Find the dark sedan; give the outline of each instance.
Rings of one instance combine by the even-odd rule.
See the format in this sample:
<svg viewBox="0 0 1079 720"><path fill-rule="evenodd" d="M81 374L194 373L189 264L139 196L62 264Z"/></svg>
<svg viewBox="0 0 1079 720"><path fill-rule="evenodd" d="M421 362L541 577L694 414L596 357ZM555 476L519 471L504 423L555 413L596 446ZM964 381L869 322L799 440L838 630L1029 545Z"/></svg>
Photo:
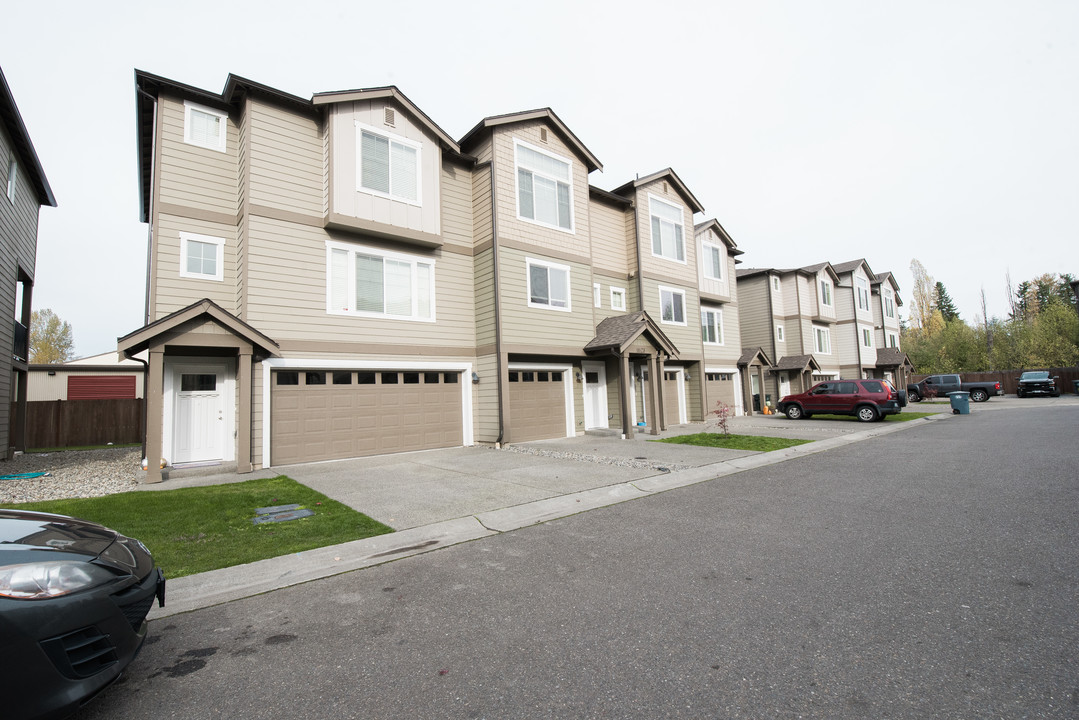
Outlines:
<svg viewBox="0 0 1079 720"><path fill-rule="evenodd" d="M26 511L0 509L0 677L4 686L3 717L31 719L61 718L71 713L117 679L139 651L148 632L145 619L155 599L164 605L165 578L142 543L95 523L64 516Z"/></svg>
<svg viewBox="0 0 1079 720"><path fill-rule="evenodd" d="M1030 396L1043 395L1058 397L1060 393L1055 383L1056 377L1050 377L1049 371L1025 371L1018 379L1017 396L1021 398Z"/></svg>

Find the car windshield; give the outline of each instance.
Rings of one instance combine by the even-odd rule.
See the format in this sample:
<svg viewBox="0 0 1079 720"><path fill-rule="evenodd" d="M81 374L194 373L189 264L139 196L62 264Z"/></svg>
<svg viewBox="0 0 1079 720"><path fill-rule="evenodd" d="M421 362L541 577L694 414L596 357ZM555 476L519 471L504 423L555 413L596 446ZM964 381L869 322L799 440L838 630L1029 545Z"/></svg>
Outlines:
<svg viewBox="0 0 1079 720"><path fill-rule="evenodd" d="M1028 372L1024 372L1021 376L1020 380L1044 380L1048 379L1049 375L1048 371L1032 371Z"/></svg>

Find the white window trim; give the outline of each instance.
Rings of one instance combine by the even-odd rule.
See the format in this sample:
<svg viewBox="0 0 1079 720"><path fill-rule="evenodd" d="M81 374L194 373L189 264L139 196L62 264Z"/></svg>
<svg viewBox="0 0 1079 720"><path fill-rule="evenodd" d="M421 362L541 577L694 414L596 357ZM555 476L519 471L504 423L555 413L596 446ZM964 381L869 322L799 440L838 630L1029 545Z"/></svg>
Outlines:
<svg viewBox="0 0 1079 720"><path fill-rule="evenodd" d="M884 295L884 312L886 317L893 320L895 317L894 293L890 290L885 290Z"/></svg>
<svg viewBox="0 0 1079 720"><path fill-rule="evenodd" d="M724 331L723 312L721 308L709 307L701 307L700 311L702 316L702 322L705 313L712 313L715 319L714 329L718 340L715 342L705 341L702 339L703 344L713 346L721 346L725 345Z"/></svg>
<svg viewBox="0 0 1079 720"><path fill-rule="evenodd" d="M571 268L568 266L544 260L526 257L526 298L528 307L561 312L572 312L572 279ZM533 302L531 296L531 269L533 265L564 271L566 275L567 294L565 307L559 307L546 304Z"/></svg>
<svg viewBox="0 0 1079 720"><path fill-rule="evenodd" d="M706 241L702 241L703 256L702 260L703 266L703 274L706 279L717 281L723 281L723 269L725 257L724 249L719 245ZM709 274L711 267L707 250L715 249L719 255L720 263L720 276L716 277Z"/></svg>
<svg viewBox="0 0 1079 720"><path fill-rule="evenodd" d="M899 345L899 340L897 335L893 333L888 333L889 347L896 348L898 349Z"/></svg>
<svg viewBox="0 0 1079 720"><path fill-rule="evenodd" d="M680 289L663 286L658 286L659 300L659 310L660 322L663 324L683 326L687 326L687 315L686 292ZM673 294L681 296L682 302L682 309L683 321L667 320L663 319L663 295L665 291Z"/></svg>
<svg viewBox="0 0 1079 720"><path fill-rule="evenodd" d="M416 141L378 127L355 121L356 133L356 191L419 207L422 206L423 190L423 144ZM362 139L361 134L363 130L403 145L410 147L416 151L416 191L417 197L413 199L399 196L362 186ZM391 164L390 173L394 172Z"/></svg>
<svg viewBox="0 0 1079 720"><path fill-rule="evenodd" d="M220 152L227 152L228 116L225 112L187 101L185 101L184 126L184 143ZM203 113L217 117L222 120L221 131L216 144L200 142L191 137L191 113L193 109Z"/></svg>
<svg viewBox="0 0 1079 720"><path fill-rule="evenodd" d="M432 258L390 251L363 245L333 241L326 241L326 308L328 314L335 315L402 321L432 323L436 322L437 315L436 276L436 261ZM418 288L417 275L417 264L429 265L431 269L430 301L431 307L431 318L416 316L416 293L413 293L413 315L407 316L350 309L355 306L355 263L354 258L356 253L380 257L411 264L412 288ZM331 283L333 269L332 256L335 249L349 252L350 260L347 265L348 309L337 308L333 302L333 289Z"/></svg>
<svg viewBox="0 0 1079 720"><path fill-rule="evenodd" d="M814 334L814 345L816 353L824 355L831 355L830 331L828 328L815 325L813 326ZM824 339L827 345L825 349L819 349L819 338L818 333L822 333Z"/></svg>
<svg viewBox="0 0 1079 720"><path fill-rule="evenodd" d="M9 163L7 183L7 196L10 202L14 205L17 186L18 164L17 160L12 158Z"/></svg>
<svg viewBox="0 0 1079 720"><path fill-rule="evenodd" d="M515 206L518 220L528 223L570 234L575 234L574 166L572 160L542 148L516 138L514 138L514 176ZM521 213L518 171L522 166L518 159L517 147L523 147L566 164L569 170L569 200L570 228L565 228L556 224L547 223L537 219L524 217ZM531 172L553 181L560 182L558 178L553 178L525 164L524 167Z"/></svg>
<svg viewBox="0 0 1079 720"><path fill-rule="evenodd" d="M871 328L860 326L861 333L860 343L864 349L873 349L873 333Z"/></svg>
<svg viewBox="0 0 1079 720"><path fill-rule="evenodd" d="M598 308L602 308L601 295L601 283L593 283L593 295L594 307Z"/></svg>
<svg viewBox="0 0 1079 720"><path fill-rule="evenodd" d="M179 272L180 277L212 281L223 282L224 249L225 238L184 232L180 232L180 249ZM217 253L216 264L216 273L213 275L189 272L187 268L188 244L191 241L215 245Z"/></svg>
<svg viewBox="0 0 1079 720"><path fill-rule="evenodd" d="M770 280L771 290L776 293L780 292L780 280L778 276L770 276Z"/></svg>
<svg viewBox="0 0 1079 720"><path fill-rule="evenodd" d="M825 280L820 280L818 286L818 292L822 306L830 307L834 307L834 293L835 289L833 284L829 281ZM824 294L824 289L825 285L828 289L828 297L826 301Z"/></svg>
<svg viewBox="0 0 1079 720"><path fill-rule="evenodd" d="M626 311L626 292L625 288L612 286L610 289L610 302L612 310ZM616 298L619 298L619 302L616 302Z"/></svg>
<svg viewBox="0 0 1079 720"><path fill-rule="evenodd" d="M870 295L868 281L861 277L855 277L855 286L857 298L857 309L861 311L867 311L871 309L870 300Z"/></svg>
<svg viewBox="0 0 1079 720"><path fill-rule="evenodd" d="M776 338L777 342L785 342L785 337L784 326L781 324L775 326L776 334Z"/></svg>
<svg viewBox="0 0 1079 720"><path fill-rule="evenodd" d="M685 216L685 208L653 194L648 192L649 202L648 224L649 232L649 242L653 257L685 265L687 264L688 253L686 247L686 234L684 218ZM683 257L681 260L676 257L669 257L655 252L655 243L652 237L652 226L651 219L653 215L651 207L651 202L656 202L664 204L676 210L680 213L682 220L679 224L682 229L682 253Z"/></svg>

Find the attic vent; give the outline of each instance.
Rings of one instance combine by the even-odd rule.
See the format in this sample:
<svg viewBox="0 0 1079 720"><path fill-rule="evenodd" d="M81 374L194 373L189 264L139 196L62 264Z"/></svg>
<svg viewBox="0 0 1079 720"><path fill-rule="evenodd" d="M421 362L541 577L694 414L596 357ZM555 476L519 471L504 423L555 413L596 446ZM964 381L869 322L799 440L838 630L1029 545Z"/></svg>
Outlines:
<svg viewBox="0 0 1079 720"><path fill-rule="evenodd" d="M388 126L394 127L395 123L395 110L391 107L384 107L384 123Z"/></svg>
<svg viewBox="0 0 1079 720"><path fill-rule="evenodd" d="M663 191L665 194L669 192L668 184L665 180L665 182L663 182Z"/></svg>
<svg viewBox="0 0 1079 720"><path fill-rule="evenodd" d="M546 128L540 128L540 140L545 143L549 142L548 141L548 132Z"/></svg>

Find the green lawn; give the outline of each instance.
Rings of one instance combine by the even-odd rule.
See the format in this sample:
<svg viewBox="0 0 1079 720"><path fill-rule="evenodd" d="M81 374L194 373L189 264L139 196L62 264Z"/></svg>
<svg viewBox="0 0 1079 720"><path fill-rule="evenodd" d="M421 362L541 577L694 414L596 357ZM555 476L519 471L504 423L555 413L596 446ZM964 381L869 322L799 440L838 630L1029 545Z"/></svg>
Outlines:
<svg viewBox="0 0 1079 720"><path fill-rule="evenodd" d="M932 412L907 412L905 411L898 414L889 415L884 417L884 422L901 422L910 421L925 417L938 415L940 413ZM811 419L822 419L855 422L861 422L857 417L853 416L826 414L818 414L814 413Z"/></svg>
<svg viewBox="0 0 1079 720"><path fill-rule="evenodd" d="M167 577L173 578L392 532L390 528L285 476L268 479L257 479L236 483L161 491L135 491L100 497L57 500L7 506L71 515L100 523L143 542L148 546ZM294 504L315 511L313 516L285 522L254 525L255 508Z"/></svg>
<svg viewBox="0 0 1079 720"><path fill-rule="evenodd" d="M721 448L766 452L804 444L811 442L810 440L779 438L775 437L714 433L698 433L667 438L652 441L659 442Z"/></svg>

